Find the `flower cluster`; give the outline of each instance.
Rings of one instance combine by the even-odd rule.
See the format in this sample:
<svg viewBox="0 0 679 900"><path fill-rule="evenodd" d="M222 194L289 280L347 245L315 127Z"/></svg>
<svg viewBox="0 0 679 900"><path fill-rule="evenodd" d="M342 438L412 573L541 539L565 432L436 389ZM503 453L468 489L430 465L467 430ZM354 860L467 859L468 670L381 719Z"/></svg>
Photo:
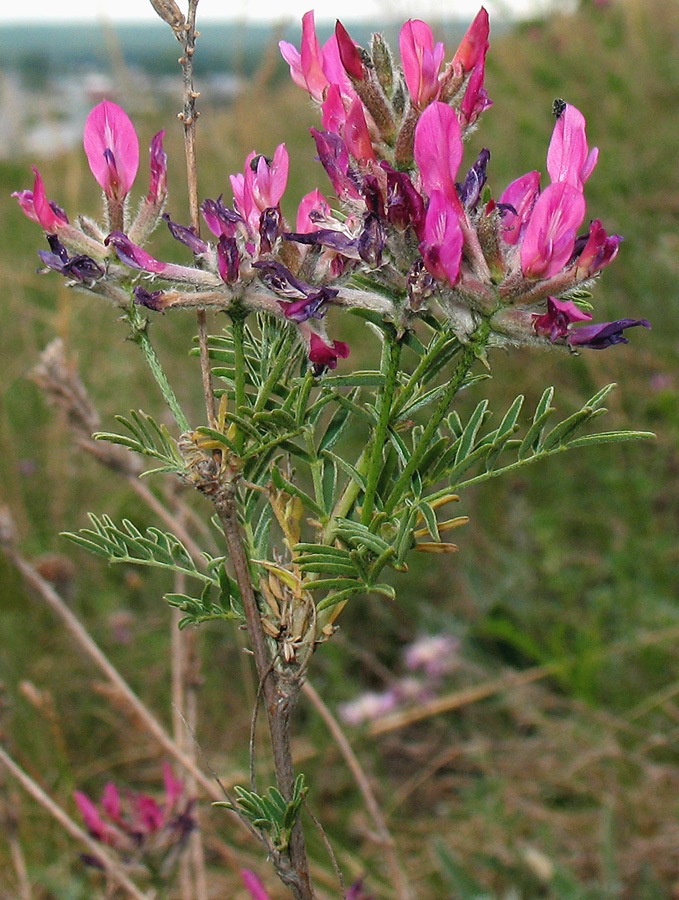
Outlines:
<svg viewBox="0 0 679 900"><path fill-rule="evenodd" d="M201 211L211 237L207 239L163 214L167 191L161 131L150 144L150 188L134 218L129 217L128 196L138 168L139 148L135 131L123 110L106 100L93 110L86 123L84 145L90 166L106 197L108 216L103 226L82 217L72 226L60 206L48 200L37 169L33 190L15 194L21 206L47 232L50 250L39 253L47 268L58 270L78 286L126 304L130 299L155 311L192 306L265 311L295 324L318 373L349 354L347 344L329 339L323 319L329 306L359 307L379 313L402 329L437 304L457 337L465 342L483 318L488 319L495 343L542 343L599 349L627 340L622 331L648 321L633 319L576 327L590 318L583 288L617 255L621 237L608 234L597 218L585 226L584 186L597 164L598 151L588 147L584 116L564 101L554 103L556 122L547 154L548 185L535 170L516 179L494 200L486 180L491 153L485 148L469 168L461 171L465 138L492 103L483 84L489 42L488 14L481 9L450 61L424 21L408 20L399 31L400 66L379 33L373 36L369 50L357 46L339 21L331 38L320 45L311 11L304 16L300 49L285 41L279 45L293 78L319 107L322 128L310 130L337 199L327 200L317 188L300 201L293 230L280 211L289 171L289 154L283 143L269 157L251 152L242 173L231 176L232 205L221 197L203 200ZM155 259L142 245L163 218L174 237L194 251L196 266L184 266Z"/></svg>
<svg viewBox="0 0 679 900"><path fill-rule="evenodd" d="M192 814L193 801L185 799L183 782L175 778L169 765L165 764L163 770L165 795L162 803L158 803L152 796L139 792L128 792L124 800L115 784L107 782L98 807L84 792L74 791L74 797L86 828L92 837L115 850L122 862L137 869L145 869L147 874L167 876L171 874L195 824ZM86 857L89 864L98 865L96 857Z"/></svg>

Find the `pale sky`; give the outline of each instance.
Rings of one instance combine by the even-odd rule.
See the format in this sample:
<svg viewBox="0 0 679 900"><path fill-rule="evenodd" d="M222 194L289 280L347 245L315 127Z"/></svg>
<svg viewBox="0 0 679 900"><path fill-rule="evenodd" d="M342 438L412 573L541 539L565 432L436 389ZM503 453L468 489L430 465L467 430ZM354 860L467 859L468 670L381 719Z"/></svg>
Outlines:
<svg viewBox="0 0 679 900"><path fill-rule="evenodd" d="M342 17L343 19L385 17L404 18L452 15L472 18L485 0L383 0L285 0L200 0L198 10L199 20L229 19L250 20L300 19L303 13L311 8L315 8L317 19ZM105 19L111 21L152 21L158 19L147 0L47 0L30 0L20 3L3 0L0 4L0 25L23 21L90 21ZM558 5L558 0L486 0L484 4L492 16L508 12L515 15L524 15ZM185 8L185 0L178 0L179 8Z"/></svg>

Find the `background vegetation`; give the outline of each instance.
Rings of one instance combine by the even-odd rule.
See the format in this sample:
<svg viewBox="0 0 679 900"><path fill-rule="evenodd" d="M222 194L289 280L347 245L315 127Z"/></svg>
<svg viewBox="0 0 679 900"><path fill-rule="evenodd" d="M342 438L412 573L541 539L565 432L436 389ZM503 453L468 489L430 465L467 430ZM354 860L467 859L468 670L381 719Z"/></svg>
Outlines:
<svg viewBox="0 0 679 900"><path fill-rule="evenodd" d="M676 365L679 348L679 130L679 4L674 0L586 3L574 14L533 22L493 38L487 85L494 103L472 143L491 148L490 181L496 196L517 174L543 167L556 95L578 106L587 117L590 143L600 146L600 164L587 186L588 212L626 240L595 292L597 320L648 316L654 331L631 334L632 344L575 357L524 350L492 355L493 380L480 386L498 412L521 390L535 403L545 384L555 384L560 408L571 409L609 381L618 381L607 427L655 430L656 443L596 448L466 492L459 507L472 523L457 534L461 553L410 573L395 604L360 601L343 620L340 635L316 657L311 679L331 707L401 675L401 648L418 635L445 632L460 638L459 665L443 687L447 696L549 663L549 674L440 714L376 736L367 729L350 731L358 753L375 781L419 897L470 900L478 896L608 900L657 900L679 896L679 540L679 378ZM15 517L24 554L37 560L146 701L169 720L168 651L169 611L160 598L171 586L147 572L108 569L57 535L84 525L86 510L156 524L125 483L74 448L64 417L49 408L28 375L40 351L56 334L64 339L107 425L131 406L157 415L161 406L136 350L110 310L66 291L56 275L36 276L38 229L22 216L9 193L30 185L29 159L0 163L0 271L4 288L0 308L0 493ZM106 779L148 788L160 782L158 751L120 710L91 668L5 560L0 558L0 678L3 684L1 736L26 769L71 810L74 787L98 794ZM293 159L290 199L315 186L321 174L305 129L316 120L303 93L288 83L270 48L232 106L202 116L199 133L201 196L219 195L252 147L267 153L285 139ZM299 752L312 787L312 803L350 876L368 872L368 884L378 897L389 897L369 819L341 759L312 708L301 709ZM201 630L203 668L201 748L226 781L244 777L252 690L233 629L212 626ZM37 900L90 898L93 888L75 847L11 781L0 781L0 806L17 827ZM255 846L245 844L216 810L205 817L213 896L241 896L232 852L269 877ZM187 357L194 326L191 316L176 314L153 322L154 334L188 409L200 414L197 362ZM79 151L39 162L51 195L70 210L97 210L98 193ZM181 137L170 110L158 109L138 123L143 145L160 125L168 123L172 218L186 222ZM375 350L368 332L341 320L334 332L353 346L348 366ZM16 897L8 849L0 838L0 898ZM313 854L326 867L319 841ZM465 402L479 402L473 387Z"/></svg>

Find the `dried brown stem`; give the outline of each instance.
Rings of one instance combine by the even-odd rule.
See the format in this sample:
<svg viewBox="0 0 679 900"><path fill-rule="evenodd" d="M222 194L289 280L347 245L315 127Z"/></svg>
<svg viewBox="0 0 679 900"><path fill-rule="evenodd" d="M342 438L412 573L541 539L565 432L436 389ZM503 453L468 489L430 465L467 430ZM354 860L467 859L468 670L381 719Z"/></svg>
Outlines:
<svg viewBox="0 0 679 900"><path fill-rule="evenodd" d="M326 724L362 795L367 809L371 816L385 854L386 861L394 887L400 900L412 900L412 891L405 872L399 859L394 839L389 830L384 816L373 791L368 778L351 746L338 721L313 686L308 681L303 685L302 690Z"/></svg>
<svg viewBox="0 0 679 900"><path fill-rule="evenodd" d="M187 17L182 31L180 40L183 46L183 53L180 59L183 79L183 109L179 116L183 123L190 221L196 235L200 235L200 214L197 175L196 140L196 124L199 114L195 105L200 92L195 91L193 58L195 53L196 31L196 17L198 0L189 0ZM216 428L215 402L207 342L207 317L204 309L198 309L197 314L197 321L200 355L201 376L209 427Z"/></svg>
<svg viewBox="0 0 679 900"><path fill-rule="evenodd" d="M149 900L148 896L144 893L131 881L123 870L111 857L101 844L92 838L71 819L68 815L25 771L4 749L0 746L0 761L34 799L73 837L80 841L101 864L109 877L128 893L135 900Z"/></svg>
<svg viewBox="0 0 679 900"><path fill-rule="evenodd" d="M96 664L126 703L130 709L162 747L169 754L188 772L194 776L196 781L209 797L215 800L223 800L223 795L219 786L200 769L194 760L178 746L155 716L146 707L91 637L85 628L50 584L42 578L35 568L5 539L2 548L8 557L19 570L29 585L43 598L62 621L69 632L78 644Z"/></svg>

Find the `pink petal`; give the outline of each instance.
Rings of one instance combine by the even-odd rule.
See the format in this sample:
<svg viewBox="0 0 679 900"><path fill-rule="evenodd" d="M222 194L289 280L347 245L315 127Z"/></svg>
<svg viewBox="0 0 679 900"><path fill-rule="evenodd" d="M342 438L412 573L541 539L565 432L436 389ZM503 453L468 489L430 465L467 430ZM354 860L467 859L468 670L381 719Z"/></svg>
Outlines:
<svg viewBox="0 0 679 900"><path fill-rule="evenodd" d="M453 65L460 67L465 74L470 71L484 59L489 46L489 19L487 11L482 7L470 26L458 48L453 60Z"/></svg>
<svg viewBox="0 0 679 900"><path fill-rule="evenodd" d="M41 174L37 168L33 165L34 179L34 185L32 193L32 202L33 216L29 211L29 204L20 203L28 216L38 222L47 233L55 233L59 227L69 223L64 213L58 214L51 203L47 199Z"/></svg>
<svg viewBox="0 0 679 900"><path fill-rule="evenodd" d="M163 776L165 792L165 803L166 811L172 809L178 799L182 796L184 789L184 782L174 777L170 764L166 761L163 765Z"/></svg>
<svg viewBox="0 0 679 900"><path fill-rule="evenodd" d="M431 29L425 22L416 19L407 21L400 30L399 43L403 70L410 95L414 103L421 108L438 97L440 87L438 78L439 70L445 51L443 44L438 42L434 48L433 35Z"/></svg>
<svg viewBox="0 0 679 900"><path fill-rule="evenodd" d="M590 153L587 142L585 118L577 108L566 103L564 108L557 120L554 128L547 155L547 168L552 182L566 181L575 187L581 189L595 167L598 156L598 149L594 148Z"/></svg>
<svg viewBox="0 0 679 900"><path fill-rule="evenodd" d="M330 84L326 93L325 99L322 105L322 125L325 130L337 134L343 134L347 115L343 100L340 86L336 84Z"/></svg>
<svg viewBox="0 0 679 900"><path fill-rule="evenodd" d="M317 188L303 197L299 205L296 222L296 233L309 233L318 230L320 226L310 214L316 213L325 219L330 213L330 207L328 202Z"/></svg>
<svg viewBox="0 0 679 900"><path fill-rule="evenodd" d="M290 68L290 73L293 80L298 86L306 89L307 85L302 70L301 56L300 52L292 43L285 41L280 41L278 46L283 58L288 64Z"/></svg>
<svg viewBox="0 0 679 900"><path fill-rule="evenodd" d="M79 791L74 791L73 796L79 809L81 815L86 828L95 838L102 841L106 841L107 835L109 828L102 818L97 808L87 795Z"/></svg>
<svg viewBox="0 0 679 900"><path fill-rule="evenodd" d="M167 155L163 148L163 139L165 135L165 130L161 130L152 138L149 149L150 163L150 181L149 192L147 196L147 202L158 205L162 205L167 194Z"/></svg>
<svg viewBox="0 0 679 900"><path fill-rule="evenodd" d="M323 55L316 35L313 11L309 11L303 17L303 29L300 55L302 72L308 92L317 100L322 100L323 92L328 83L327 79L323 71Z"/></svg>
<svg viewBox="0 0 679 900"><path fill-rule="evenodd" d="M363 81L365 77L365 67L355 43L344 26L337 19L335 30L335 36L340 59L347 74L354 80Z"/></svg>
<svg viewBox="0 0 679 900"><path fill-rule="evenodd" d="M86 121L84 132L84 147L92 173L109 198L122 199L129 193L136 176L139 162L139 145L134 126L123 109L114 103L104 100L91 111Z"/></svg>
<svg viewBox="0 0 679 900"><path fill-rule="evenodd" d="M113 783L109 782L105 786L101 802L102 807L112 821L119 822L121 814L121 801L119 792L117 788Z"/></svg>
<svg viewBox="0 0 679 900"><path fill-rule="evenodd" d="M375 160L375 155L361 100L357 96L348 109L344 131L344 137L349 151L357 161Z"/></svg>
<svg viewBox="0 0 679 900"><path fill-rule="evenodd" d="M547 278L559 272L566 264L572 255L575 243L576 232L584 218L586 206L582 192L565 182L558 182L547 187L537 200L524 234L521 250L521 265L523 273L526 277Z"/></svg>
<svg viewBox="0 0 679 900"><path fill-rule="evenodd" d="M518 243L539 194L540 176L539 171L532 171L512 182L504 191L498 203L513 207L513 209L504 209L502 220L502 236L507 243L513 245Z"/></svg>
<svg viewBox="0 0 679 900"><path fill-rule="evenodd" d="M460 126L456 112L446 104L439 102L433 102L424 111L420 117L415 130L414 147L414 157L420 172L425 191L429 196L435 190L440 190L451 203L459 204L455 181L458 169L462 159L463 151Z"/></svg>
<svg viewBox="0 0 679 900"><path fill-rule="evenodd" d="M242 869L241 874L243 881L253 900L271 900L262 883L256 874L250 870Z"/></svg>
<svg viewBox="0 0 679 900"><path fill-rule="evenodd" d="M342 62L336 35L334 34L323 44L322 59L323 72L329 84L335 84L339 86L343 95L353 98L356 94Z"/></svg>
<svg viewBox="0 0 679 900"><path fill-rule="evenodd" d="M424 238L419 247L427 270L438 280L448 282L452 287L458 282L464 239L460 223L457 207L452 206L440 191L432 191L424 223Z"/></svg>

